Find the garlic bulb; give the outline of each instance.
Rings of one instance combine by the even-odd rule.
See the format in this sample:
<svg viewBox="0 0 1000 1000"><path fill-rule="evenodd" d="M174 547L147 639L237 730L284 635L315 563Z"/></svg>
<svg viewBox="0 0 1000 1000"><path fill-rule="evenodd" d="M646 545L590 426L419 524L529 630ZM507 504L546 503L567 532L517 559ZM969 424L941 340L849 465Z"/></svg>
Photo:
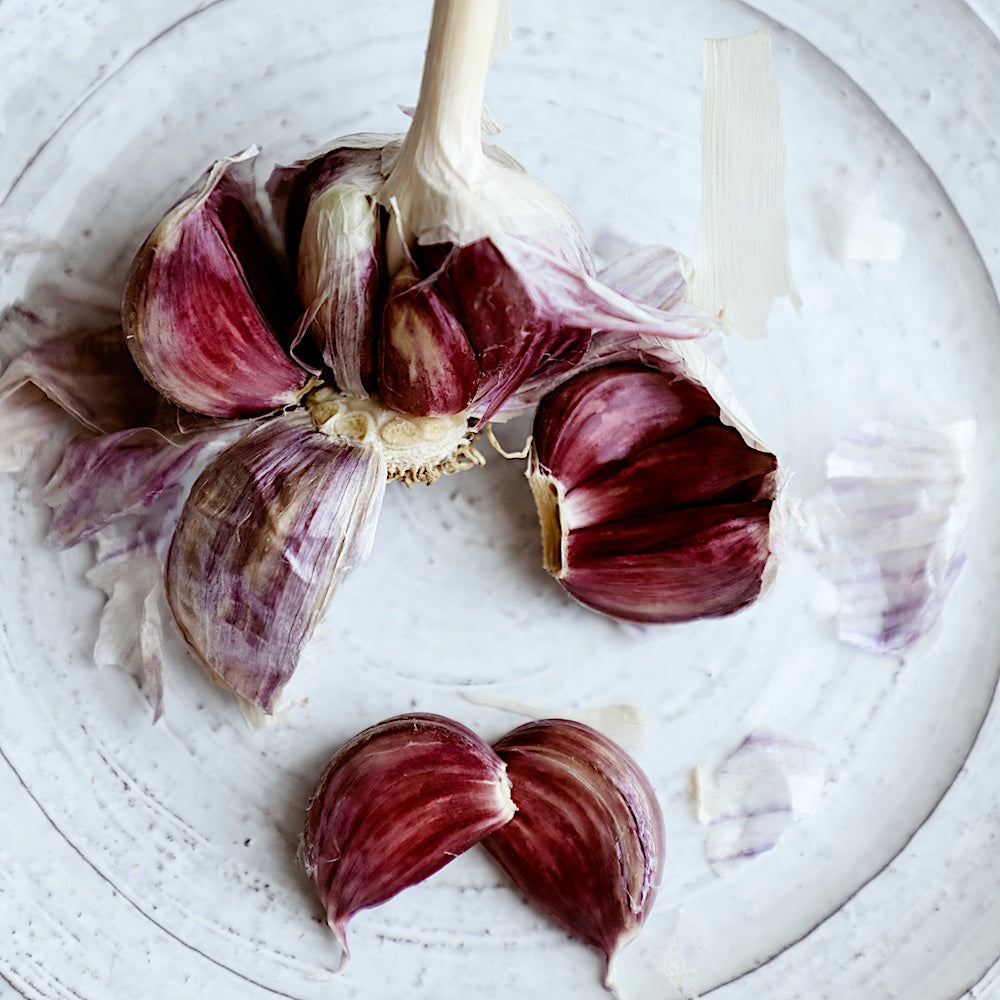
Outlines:
<svg viewBox="0 0 1000 1000"><path fill-rule="evenodd" d="M505 765L488 744L458 722L437 715L411 714L385 720L356 735L333 758L318 782L309 805L300 855L323 903L329 924L343 948L343 960L347 959L346 926L357 911L382 903L410 885L424 880L451 860L509 821L515 812Z"/></svg>
<svg viewBox="0 0 1000 1000"><path fill-rule="evenodd" d="M606 985L613 986L615 961L621 949L638 933L652 906L659 884L664 848L663 818L653 790L646 776L622 749L592 728L570 720L547 719L524 724L494 744L494 750L506 764L517 812L508 823L484 839L484 844L526 896L561 926L600 951L606 959Z"/></svg>
<svg viewBox="0 0 1000 1000"><path fill-rule="evenodd" d="M580 603L617 618L640 622L673 622L730 614L755 601L774 572L783 541L777 497L779 482L777 459L718 402L703 382L693 378L693 353L630 349L621 346L544 397L534 418L528 476L541 522L544 566ZM703 357L698 364L703 378L710 367Z"/></svg>
<svg viewBox="0 0 1000 1000"><path fill-rule="evenodd" d="M576 219L555 194L497 147L484 146L481 135L484 90L498 21L506 11L502 0L436 0L419 99L409 131L402 137L364 135L345 137L320 156L277 169L267 184L274 210L284 230L289 259L297 262L298 286L313 333L339 389L351 394L374 393L389 408L416 415L468 414L486 420L541 366L580 358L595 330L643 331L660 337L697 336L702 330L681 329L659 310L638 304L597 281L589 248Z"/></svg>

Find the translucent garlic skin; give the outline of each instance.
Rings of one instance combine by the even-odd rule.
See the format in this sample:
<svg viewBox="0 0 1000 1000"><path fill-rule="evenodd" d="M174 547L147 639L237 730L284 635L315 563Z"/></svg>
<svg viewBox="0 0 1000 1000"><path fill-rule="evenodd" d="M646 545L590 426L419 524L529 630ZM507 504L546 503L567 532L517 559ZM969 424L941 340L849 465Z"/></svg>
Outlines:
<svg viewBox="0 0 1000 1000"><path fill-rule="evenodd" d="M665 848L662 814L650 782L633 760L619 747L591 727L570 720L546 719L525 724L495 743L493 748L506 764L517 812L511 821L482 842L527 897L563 928L600 951L606 959L606 985L613 986L615 960L622 947L638 933L655 900Z"/></svg>
<svg viewBox="0 0 1000 1000"><path fill-rule="evenodd" d="M357 911L382 903L407 887L427 878L456 856L508 822L515 812L505 765L488 744L460 723L437 715L409 714L382 721L355 736L333 758L318 782L309 805L300 855L323 903L329 924L343 948L343 960L347 959L346 926Z"/></svg>
<svg viewBox="0 0 1000 1000"><path fill-rule="evenodd" d="M542 523L545 566L574 598L591 608L620 619L645 623L678 622L733 613L756 601L773 570L772 560L781 543L772 533L772 508L778 495L778 466L775 456L748 440L704 385L685 375L679 362L671 366L646 355L645 361L602 364L570 379L544 398L535 416L528 474Z"/></svg>
<svg viewBox="0 0 1000 1000"><path fill-rule="evenodd" d="M300 409L257 426L208 465L194 484L175 530L166 566L166 593L177 624L190 646L216 678L269 715L276 709L281 691L294 672L303 649L342 578L369 556L386 482L386 466L378 451L333 440L317 431L309 414Z"/></svg>
<svg viewBox="0 0 1000 1000"><path fill-rule="evenodd" d="M217 417L241 417L265 414L296 403L310 383L311 374L290 358L285 349L298 309L292 290L264 237L264 227L254 189L253 166L256 148L216 162L155 228L134 258L123 297L122 318L126 341L140 372L167 399L190 412Z"/></svg>
<svg viewBox="0 0 1000 1000"><path fill-rule="evenodd" d="M284 237L287 257L297 275L298 293L307 310L299 325L299 337L308 329L336 384L344 391L360 397L375 389L373 328L385 279L382 245L384 220L373 196L384 180L381 171L382 146L392 137L380 135L353 137L353 143L337 144L320 155L275 168L266 186L274 216Z"/></svg>

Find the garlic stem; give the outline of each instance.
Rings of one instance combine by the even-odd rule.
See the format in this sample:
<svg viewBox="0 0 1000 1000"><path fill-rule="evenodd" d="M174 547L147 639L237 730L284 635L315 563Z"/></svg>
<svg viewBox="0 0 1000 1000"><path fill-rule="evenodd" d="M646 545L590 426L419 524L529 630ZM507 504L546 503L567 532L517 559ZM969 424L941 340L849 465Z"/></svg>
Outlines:
<svg viewBox="0 0 1000 1000"><path fill-rule="evenodd" d="M506 10L506 0L435 0L418 103L398 157L379 197L384 205L395 197L408 244L422 228L414 208L428 188L439 196L450 191L473 191L486 160L481 135L485 87L501 13ZM389 250L390 273L395 270L393 260L398 247ZM396 233L390 228L389 242L395 242Z"/></svg>
<svg viewBox="0 0 1000 1000"><path fill-rule="evenodd" d="M464 181L464 167L482 158L481 126L486 80L492 55L499 0L436 0L419 96L413 123L405 140L402 159L411 154L422 170L451 169Z"/></svg>

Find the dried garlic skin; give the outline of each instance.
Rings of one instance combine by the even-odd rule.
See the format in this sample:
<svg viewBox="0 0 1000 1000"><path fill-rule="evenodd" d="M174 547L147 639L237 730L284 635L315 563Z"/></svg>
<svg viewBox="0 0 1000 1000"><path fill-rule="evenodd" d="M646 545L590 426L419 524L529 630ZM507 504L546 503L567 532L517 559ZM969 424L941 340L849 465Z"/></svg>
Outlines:
<svg viewBox="0 0 1000 1000"><path fill-rule="evenodd" d="M350 570L363 563L369 555L386 483L385 462L375 450L338 442L316 431L310 415L302 408L258 426L212 461L194 484L176 528L167 561L166 586L170 607L185 639L215 678L266 713L272 713L335 589Z"/></svg>
<svg viewBox="0 0 1000 1000"><path fill-rule="evenodd" d="M515 812L505 765L489 745L460 723L433 714L409 714L385 720L359 733L338 752L321 776L309 804L300 855L323 903L329 923L343 949L343 960L347 959L346 926L357 911L382 903L407 887L427 878L455 857L510 821Z"/></svg>
<svg viewBox="0 0 1000 1000"><path fill-rule="evenodd" d="M663 817L651 784L635 762L618 746L588 725L563 719L544 719L522 725L494 744L494 750L506 764L517 812L511 821L482 842L527 897L560 926L600 951L606 959L606 985L612 986L617 954L639 931L655 900L664 852Z"/></svg>
<svg viewBox="0 0 1000 1000"><path fill-rule="evenodd" d="M730 614L754 602L773 570L772 558L779 543L772 533L772 508L779 492L776 456L752 444L729 420L706 387L676 370L636 363L607 364L575 376L545 397L536 413L528 474L542 523L545 566L577 601L606 614L635 622L675 622Z"/></svg>
<svg viewBox="0 0 1000 1000"><path fill-rule="evenodd" d="M285 349L298 308L292 289L266 241L253 183L255 148L242 154L217 161L155 228L134 258L123 297L122 316L126 342L143 377L167 399L190 412L216 417L241 417L261 415L295 404L306 390L312 376L288 356Z"/></svg>
<svg viewBox="0 0 1000 1000"><path fill-rule="evenodd" d="M363 396L375 386L373 328L385 278L383 252L384 217L373 196L384 180L381 171L382 147L391 137L374 135L346 138L318 156L275 168L266 186L274 215L284 236L286 255L297 273L298 295L308 310L303 320L338 386L347 393Z"/></svg>

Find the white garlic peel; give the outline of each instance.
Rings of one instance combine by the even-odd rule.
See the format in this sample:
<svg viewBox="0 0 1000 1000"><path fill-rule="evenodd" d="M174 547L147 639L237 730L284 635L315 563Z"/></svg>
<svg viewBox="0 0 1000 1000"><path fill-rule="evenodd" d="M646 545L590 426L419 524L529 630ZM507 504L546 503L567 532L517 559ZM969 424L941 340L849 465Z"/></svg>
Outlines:
<svg viewBox="0 0 1000 1000"><path fill-rule="evenodd" d="M715 769L705 763L698 764L692 772L690 789L699 822L707 826L704 845L706 857L715 872L721 875L735 872L760 855L773 849L793 821L819 809L825 779L821 758L812 744L767 731L751 732Z"/></svg>
<svg viewBox="0 0 1000 1000"><path fill-rule="evenodd" d="M967 418L939 427L883 421L862 425L841 442L827 461L827 485L802 507L805 526L800 543L837 588L840 600L838 628L841 639L882 655L912 654L937 638L946 598L964 562L963 542L972 500L971 473L975 448L975 421Z"/></svg>
<svg viewBox="0 0 1000 1000"><path fill-rule="evenodd" d="M782 140L779 96L768 31L763 29L738 38L706 40L703 47L704 93L702 111L702 202L696 238L690 301L713 314L721 314L728 326L753 339L765 336L772 299L786 295L797 309L801 304L792 279L789 256L789 229L785 209L785 154Z"/></svg>

